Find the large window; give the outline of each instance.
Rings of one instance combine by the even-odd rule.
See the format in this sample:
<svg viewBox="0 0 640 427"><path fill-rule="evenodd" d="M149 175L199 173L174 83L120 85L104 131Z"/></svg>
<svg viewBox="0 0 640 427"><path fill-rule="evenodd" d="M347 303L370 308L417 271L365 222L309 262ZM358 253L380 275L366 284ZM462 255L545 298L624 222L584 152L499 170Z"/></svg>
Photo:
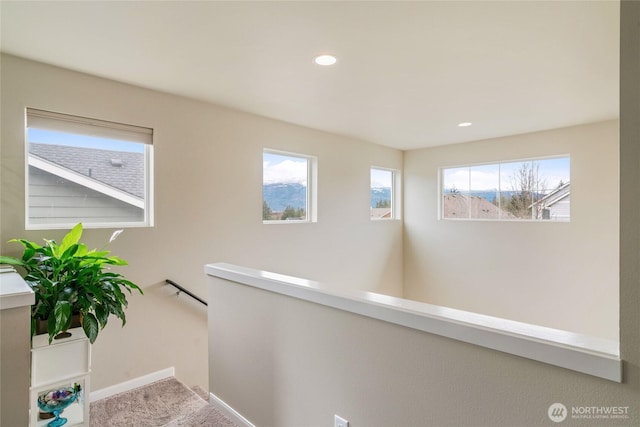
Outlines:
<svg viewBox="0 0 640 427"><path fill-rule="evenodd" d="M30 229L69 228L80 221L87 227L153 226L152 201L152 129L27 108L27 126L26 227Z"/></svg>
<svg viewBox="0 0 640 427"><path fill-rule="evenodd" d="M315 194L314 187L315 179L316 161L314 157L268 150L263 151L263 207L262 218L265 223L279 223L312 222L316 220L315 209Z"/></svg>
<svg viewBox="0 0 640 427"><path fill-rule="evenodd" d="M441 218L446 219L526 220L555 221L570 221L570 157L561 157L448 168L441 169Z"/></svg>
<svg viewBox="0 0 640 427"><path fill-rule="evenodd" d="M390 169L376 168L371 168L370 175L370 219L399 219L399 207L397 194L398 178L397 180L398 172Z"/></svg>

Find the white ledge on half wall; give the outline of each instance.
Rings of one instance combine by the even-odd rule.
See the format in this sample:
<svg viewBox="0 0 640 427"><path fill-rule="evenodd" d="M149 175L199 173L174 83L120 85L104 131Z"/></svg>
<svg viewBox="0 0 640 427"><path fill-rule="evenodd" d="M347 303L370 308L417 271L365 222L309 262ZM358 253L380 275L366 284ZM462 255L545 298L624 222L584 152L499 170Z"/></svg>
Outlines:
<svg viewBox="0 0 640 427"><path fill-rule="evenodd" d="M223 263L205 265L205 273L214 277L361 315L437 335L527 358L617 382L622 382L622 361L619 356L619 343L615 341L464 311L365 291L337 288L310 280Z"/></svg>
<svg viewBox="0 0 640 427"><path fill-rule="evenodd" d="M29 286L13 268L14 267L0 266L0 309L6 309L29 306L35 303L35 295L33 291Z"/></svg>

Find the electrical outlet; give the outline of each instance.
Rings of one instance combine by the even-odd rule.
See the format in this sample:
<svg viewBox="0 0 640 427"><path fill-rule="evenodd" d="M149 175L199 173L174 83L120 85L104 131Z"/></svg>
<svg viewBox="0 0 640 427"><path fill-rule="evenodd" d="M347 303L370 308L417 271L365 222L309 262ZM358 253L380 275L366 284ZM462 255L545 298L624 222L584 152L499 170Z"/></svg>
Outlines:
<svg viewBox="0 0 640 427"><path fill-rule="evenodd" d="M334 427L349 427L349 422L345 419L341 417L338 415L334 415Z"/></svg>

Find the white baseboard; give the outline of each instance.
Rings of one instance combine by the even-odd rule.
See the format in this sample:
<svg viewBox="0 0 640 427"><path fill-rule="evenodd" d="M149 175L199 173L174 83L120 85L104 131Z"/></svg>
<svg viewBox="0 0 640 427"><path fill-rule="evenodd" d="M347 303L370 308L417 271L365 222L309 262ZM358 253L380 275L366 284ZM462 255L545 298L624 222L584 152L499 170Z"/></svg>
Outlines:
<svg viewBox="0 0 640 427"><path fill-rule="evenodd" d="M175 376L175 367L171 367L158 371L123 382L115 385L91 392L90 395L90 402L91 402L140 387L151 383L157 381Z"/></svg>
<svg viewBox="0 0 640 427"><path fill-rule="evenodd" d="M253 424L225 402L212 393L210 391L209 396L209 403L238 425L244 427L255 427Z"/></svg>

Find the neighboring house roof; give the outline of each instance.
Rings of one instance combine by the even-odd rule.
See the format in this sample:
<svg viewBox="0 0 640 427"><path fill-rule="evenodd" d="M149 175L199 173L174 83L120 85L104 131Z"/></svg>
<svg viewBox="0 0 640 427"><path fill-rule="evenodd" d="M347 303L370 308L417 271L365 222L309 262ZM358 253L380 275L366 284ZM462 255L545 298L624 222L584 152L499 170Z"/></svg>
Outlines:
<svg viewBox="0 0 640 427"><path fill-rule="evenodd" d="M512 213L502 210L497 206L480 196L468 196L460 194L446 194L444 197L444 218L460 218L487 219L496 219L500 218L513 219L517 218ZM471 211L471 217L469 214Z"/></svg>
<svg viewBox="0 0 640 427"><path fill-rule="evenodd" d="M391 208L371 208L371 217L374 218L387 219L391 218L391 212L392 214Z"/></svg>
<svg viewBox="0 0 640 427"><path fill-rule="evenodd" d="M34 143L29 143L29 165L33 166L121 200L139 207L144 207L144 153L139 153L107 150Z"/></svg>
<svg viewBox="0 0 640 427"><path fill-rule="evenodd" d="M533 203L531 207L536 206L544 208L547 208L559 202L569 196L570 196L570 182L567 182L556 189L539 200Z"/></svg>

